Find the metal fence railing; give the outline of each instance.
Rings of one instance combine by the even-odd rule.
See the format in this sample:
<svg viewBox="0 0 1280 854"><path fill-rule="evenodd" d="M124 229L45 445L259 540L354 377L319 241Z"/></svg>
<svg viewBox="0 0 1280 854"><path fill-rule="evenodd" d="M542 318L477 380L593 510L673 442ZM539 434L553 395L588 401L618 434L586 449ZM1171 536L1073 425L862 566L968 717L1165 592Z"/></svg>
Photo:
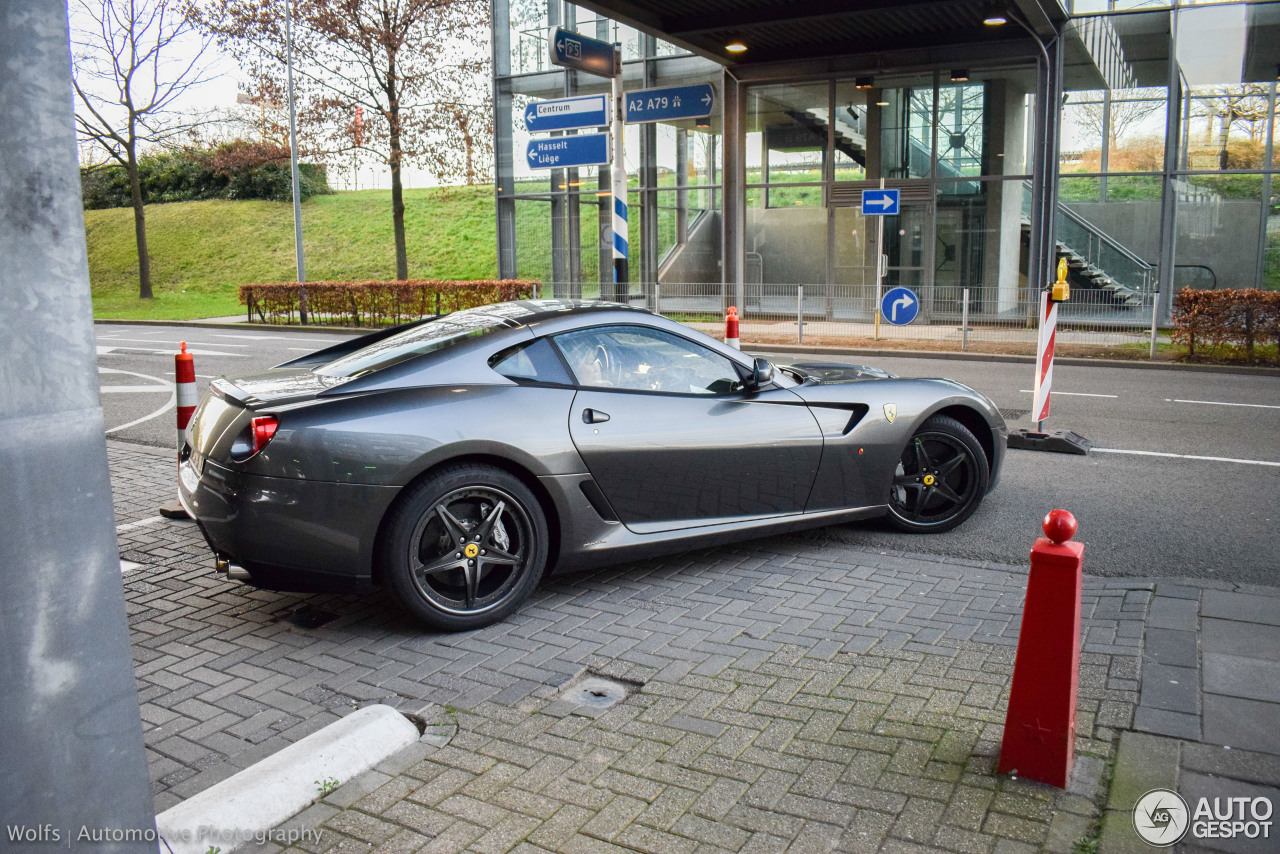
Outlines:
<svg viewBox="0 0 1280 854"><path fill-rule="evenodd" d="M689 283L631 283L628 301L718 337L722 335L726 307L737 306L743 343L830 343L878 341L929 342L932 347L966 349L978 342L1013 343L1035 347L1040 293L1026 289L934 287L917 291L921 304L914 322L898 326L876 318L876 289L869 285L808 285ZM1156 294L1145 294L1138 304L1121 303L1109 291L1075 288L1070 300L1059 305L1057 343L1107 347L1151 345L1153 340L1169 341L1153 324L1157 313ZM541 293L592 298L600 296L599 284L578 285L572 293L544 283Z"/></svg>

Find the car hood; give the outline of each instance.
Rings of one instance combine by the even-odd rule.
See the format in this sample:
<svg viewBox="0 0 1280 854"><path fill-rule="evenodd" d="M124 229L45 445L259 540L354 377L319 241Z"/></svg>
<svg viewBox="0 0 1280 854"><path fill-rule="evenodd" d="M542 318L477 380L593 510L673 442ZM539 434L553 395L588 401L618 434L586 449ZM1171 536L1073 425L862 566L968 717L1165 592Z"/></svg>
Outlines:
<svg viewBox="0 0 1280 854"><path fill-rule="evenodd" d="M803 363L790 366L804 375L811 381L826 385L896 378L893 374L878 368L840 363Z"/></svg>

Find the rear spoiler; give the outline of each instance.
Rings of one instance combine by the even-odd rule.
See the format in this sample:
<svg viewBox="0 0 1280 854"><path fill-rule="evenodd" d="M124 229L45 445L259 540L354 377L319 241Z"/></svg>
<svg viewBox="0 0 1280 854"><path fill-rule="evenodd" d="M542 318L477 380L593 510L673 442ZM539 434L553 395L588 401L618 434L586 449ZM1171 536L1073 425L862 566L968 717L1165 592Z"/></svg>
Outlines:
<svg viewBox="0 0 1280 854"><path fill-rule="evenodd" d="M383 340L399 333L439 319L433 316L371 332L319 350L301 357L278 364L273 368L300 367L313 367L326 364L376 342Z"/></svg>

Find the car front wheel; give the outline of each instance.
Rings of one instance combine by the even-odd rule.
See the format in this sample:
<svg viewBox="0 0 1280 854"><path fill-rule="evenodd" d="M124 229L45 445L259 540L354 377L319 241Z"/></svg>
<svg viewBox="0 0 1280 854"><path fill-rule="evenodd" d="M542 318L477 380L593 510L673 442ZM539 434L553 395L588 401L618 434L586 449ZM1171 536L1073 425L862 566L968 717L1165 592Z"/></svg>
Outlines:
<svg viewBox="0 0 1280 854"><path fill-rule="evenodd" d="M478 464L447 467L410 489L393 509L381 553L386 580L400 602L427 625L442 631L459 631L487 626L514 612L535 588L543 572L548 554L548 528L538 500L524 483L506 471Z"/></svg>
<svg viewBox="0 0 1280 854"><path fill-rule="evenodd" d="M961 423L947 416L935 415L924 422L903 451L890 486L889 520L899 531L929 533L947 531L959 525L975 512L987 491L989 471L985 453L975 436Z"/></svg>

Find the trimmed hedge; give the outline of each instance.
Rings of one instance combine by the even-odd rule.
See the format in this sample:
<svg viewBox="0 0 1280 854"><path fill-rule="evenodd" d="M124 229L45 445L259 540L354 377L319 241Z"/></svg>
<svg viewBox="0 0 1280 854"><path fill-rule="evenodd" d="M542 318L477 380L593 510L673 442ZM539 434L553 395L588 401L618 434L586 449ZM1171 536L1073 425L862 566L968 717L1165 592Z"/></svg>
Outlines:
<svg viewBox="0 0 1280 854"><path fill-rule="evenodd" d="M1172 335L1173 341L1186 345L1189 358L1205 357L1221 359L1243 356L1250 364L1259 361L1258 349L1268 344L1280 344L1280 292L1251 289L1196 290L1185 288L1177 295L1172 320L1174 325ZM1267 361L1280 361L1278 355L1272 355Z"/></svg>
<svg viewBox="0 0 1280 854"><path fill-rule="evenodd" d="M239 301L246 306L250 320L279 323L298 323L298 304L301 291L305 288L309 323L320 325L365 326L391 325L493 303L536 297L539 282L524 280L438 281L432 280L339 282L331 281L240 285Z"/></svg>

